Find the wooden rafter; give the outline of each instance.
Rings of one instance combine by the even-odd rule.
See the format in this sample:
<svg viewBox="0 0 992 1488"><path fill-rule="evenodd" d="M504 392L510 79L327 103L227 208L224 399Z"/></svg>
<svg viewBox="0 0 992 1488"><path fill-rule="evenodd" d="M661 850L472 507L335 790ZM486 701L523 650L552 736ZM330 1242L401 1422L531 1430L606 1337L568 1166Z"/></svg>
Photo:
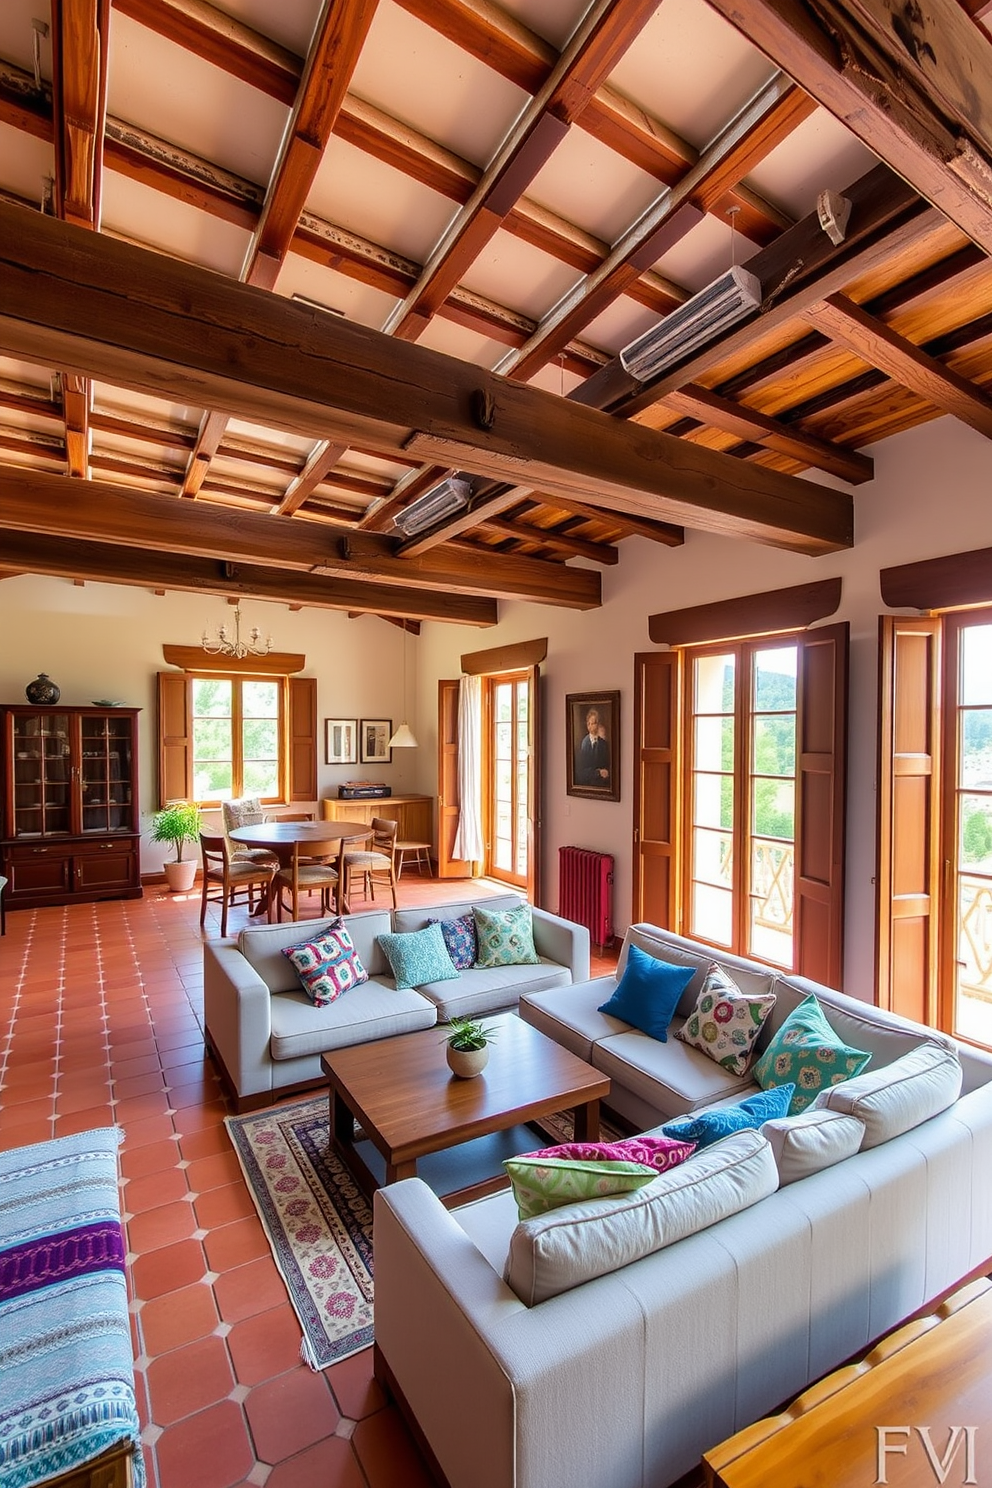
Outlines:
<svg viewBox="0 0 992 1488"><path fill-rule="evenodd" d="M535 526L519 520L507 521L493 517L479 523L479 530L516 541L551 548L570 556L579 556L608 565L616 565L619 560L618 550L611 544L594 542L569 533Z"/></svg>

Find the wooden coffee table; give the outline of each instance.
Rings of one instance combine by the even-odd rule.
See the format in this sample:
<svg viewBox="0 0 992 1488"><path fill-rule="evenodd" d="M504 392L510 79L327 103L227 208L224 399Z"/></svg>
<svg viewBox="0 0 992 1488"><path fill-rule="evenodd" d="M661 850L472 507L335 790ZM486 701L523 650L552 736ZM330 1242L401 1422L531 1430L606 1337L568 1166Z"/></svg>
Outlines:
<svg viewBox="0 0 992 1488"><path fill-rule="evenodd" d="M444 1025L333 1051L320 1059L330 1083L330 1129L332 1146L365 1192L370 1194L380 1185L355 1146L354 1120L385 1159L387 1183L416 1175L418 1158L567 1109L574 1109L576 1140L599 1139L599 1101L609 1093L611 1080L510 1012L484 1020L499 1029L485 1073L471 1080L453 1077L445 1060ZM480 1196L506 1184L504 1175L445 1196L445 1204Z"/></svg>

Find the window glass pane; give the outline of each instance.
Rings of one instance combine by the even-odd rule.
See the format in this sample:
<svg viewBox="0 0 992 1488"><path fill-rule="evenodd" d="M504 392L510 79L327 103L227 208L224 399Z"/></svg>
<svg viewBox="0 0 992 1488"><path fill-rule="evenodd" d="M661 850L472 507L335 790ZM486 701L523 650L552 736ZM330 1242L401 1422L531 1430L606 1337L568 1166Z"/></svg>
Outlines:
<svg viewBox="0 0 992 1488"><path fill-rule="evenodd" d="M512 718L513 688L511 683L501 683L495 687L495 704L494 715L497 722L502 723L509 722Z"/></svg>
<svg viewBox="0 0 992 1488"><path fill-rule="evenodd" d="M771 843L753 842L751 849L751 912L753 924L791 933L793 919L794 853L791 845Z"/></svg>
<svg viewBox="0 0 992 1488"><path fill-rule="evenodd" d="M759 778L752 780L752 831L755 836L782 838L791 842L795 835L795 787L792 781Z"/></svg>
<svg viewBox="0 0 992 1488"><path fill-rule="evenodd" d="M961 754L959 783L965 786L976 786L992 789L992 709L972 709L961 713Z"/></svg>
<svg viewBox="0 0 992 1488"><path fill-rule="evenodd" d="M719 944L729 946L732 942L733 926L732 893L694 882L692 886L690 912L691 918L690 933Z"/></svg>
<svg viewBox="0 0 992 1488"><path fill-rule="evenodd" d="M757 774L795 776L795 715L791 713L777 715L758 715L753 718L752 739L752 771Z"/></svg>
<svg viewBox="0 0 992 1488"><path fill-rule="evenodd" d="M984 873L992 871L992 797L964 794L960 799L959 814L959 854L961 863L976 871Z"/></svg>
<svg viewBox="0 0 992 1488"><path fill-rule="evenodd" d="M263 798L270 798L279 795L279 775L277 761L245 761L243 768L242 794Z"/></svg>
<svg viewBox="0 0 992 1488"><path fill-rule="evenodd" d="M244 718L242 726L242 747L244 760L276 760L278 756L278 725L276 720Z"/></svg>
<svg viewBox="0 0 992 1488"><path fill-rule="evenodd" d="M975 625L966 627L961 633L960 692L960 705L992 704L992 625Z"/></svg>
<svg viewBox="0 0 992 1488"><path fill-rule="evenodd" d="M696 829L693 834L693 878L714 886L731 887L733 866L732 839L729 834Z"/></svg>
<svg viewBox="0 0 992 1488"><path fill-rule="evenodd" d="M529 685L524 682L520 682L517 688L517 714L518 720L527 721L529 714Z"/></svg>
<svg viewBox="0 0 992 1488"><path fill-rule="evenodd" d="M242 684L242 710L245 717L277 719L279 714L279 701L280 687L278 683L269 681L245 680Z"/></svg>
<svg viewBox="0 0 992 1488"><path fill-rule="evenodd" d="M734 697L735 656L731 654L697 657L694 666L694 712L699 713L722 713L733 712Z"/></svg>
<svg viewBox="0 0 992 1488"><path fill-rule="evenodd" d="M233 795L233 772L230 762L218 761L196 762L194 766L194 800L218 800L231 799Z"/></svg>
<svg viewBox="0 0 992 1488"><path fill-rule="evenodd" d="M990 1042L990 1005L992 1001L992 886L987 879L961 872L958 876L957 987L954 1032L986 1044Z"/></svg>
<svg viewBox="0 0 992 1488"><path fill-rule="evenodd" d="M193 739L194 761L232 758L232 726L230 718L195 718L193 722Z"/></svg>
<svg viewBox="0 0 992 1488"><path fill-rule="evenodd" d="M212 716L230 716L232 711L233 688L230 680L221 678L199 678L192 681L192 695L193 713L195 717Z"/></svg>
<svg viewBox="0 0 992 1488"><path fill-rule="evenodd" d="M699 772L693 776L693 821L695 825L728 829L732 828L733 812L733 777L715 775Z"/></svg>
<svg viewBox="0 0 992 1488"><path fill-rule="evenodd" d="M695 737L694 744L694 766L697 770L728 771L733 770L734 717L717 717L701 716L694 720Z"/></svg>
<svg viewBox="0 0 992 1488"><path fill-rule="evenodd" d="M796 707L796 684L798 648L794 645L755 650L753 662L754 695L753 706L756 711L766 712L777 711L794 711Z"/></svg>
<svg viewBox="0 0 992 1488"><path fill-rule="evenodd" d="M750 913L748 953L755 956L791 969L793 964L793 939L791 917L788 925L779 926L766 917L764 902L752 896L750 900Z"/></svg>

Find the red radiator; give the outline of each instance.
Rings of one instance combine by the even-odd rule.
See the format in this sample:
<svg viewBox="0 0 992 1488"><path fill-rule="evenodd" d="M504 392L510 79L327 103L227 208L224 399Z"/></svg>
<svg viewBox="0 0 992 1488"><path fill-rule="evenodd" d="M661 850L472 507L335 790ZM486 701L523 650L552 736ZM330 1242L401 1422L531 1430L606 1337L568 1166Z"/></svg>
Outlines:
<svg viewBox="0 0 992 1488"><path fill-rule="evenodd" d="M612 855L565 845L559 849L559 915L588 927L593 943L600 949L612 939L612 892L614 859Z"/></svg>

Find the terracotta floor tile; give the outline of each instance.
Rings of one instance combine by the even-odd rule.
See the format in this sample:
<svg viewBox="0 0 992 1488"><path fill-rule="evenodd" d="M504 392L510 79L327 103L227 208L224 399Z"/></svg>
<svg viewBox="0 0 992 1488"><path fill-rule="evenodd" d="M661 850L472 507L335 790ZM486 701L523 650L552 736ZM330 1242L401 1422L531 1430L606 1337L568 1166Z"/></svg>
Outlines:
<svg viewBox="0 0 992 1488"><path fill-rule="evenodd" d="M18 1126L7 1131L4 1127L0 1116L0 1150L5 1151L51 1139L56 1134L53 1121L38 1121L26 1126Z"/></svg>
<svg viewBox="0 0 992 1488"><path fill-rule="evenodd" d="M255 1460L241 1408L233 1402L225 1400L167 1428L156 1444L160 1488L232 1488L243 1480L251 1469Z"/></svg>
<svg viewBox="0 0 992 1488"><path fill-rule="evenodd" d="M176 1130L184 1134L189 1132L201 1130L222 1123L228 1112L227 1104L220 1098L202 1107L187 1107L177 1112L173 1119Z"/></svg>
<svg viewBox="0 0 992 1488"><path fill-rule="evenodd" d="M112 1028L108 1037L113 1053L115 1065L119 1067L119 1061L125 1061L144 1057L157 1055L157 1047L154 1037L150 1034L145 1037L137 1038L127 1042L114 1042Z"/></svg>
<svg viewBox="0 0 992 1488"><path fill-rule="evenodd" d="M130 1250L143 1254L172 1245L191 1236L194 1230L198 1228L192 1205L185 1202L173 1202L135 1215L128 1223L128 1242Z"/></svg>
<svg viewBox="0 0 992 1488"><path fill-rule="evenodd" d="M157 1074L161 1073L161 1067L157 1056L153 1051L145 1054L124 1059L117 1057L114 1062L114 1071L116 1079L128 1078L153 1073Z"/></svg>
<svg viewBox="0 0 992 1488"><path fill-rule="evenodd" d="M227 1129L221 1122L197 1131L183 1133L180 1138L179 1146L184 1159L190 1162L230 1150L231 1144Z"/></svg>
<svg viewBox="0 0 992 1488"><path fill-rule="evenodd" d="M190 1186L194 1192L200 1193L238 1181L242 1181L241 1167L228 1138L227 1150L191 1162L188 1172Z"/></svg>
<svg viewBox="0 0 992 1488"><path fill-rule="evenodd" d="M152 1420L158 1425L168 1425L218 1402L226 1397L233 1387L234 1381L225 1341L219 1337L207 1336L151 1360L147 1373Z"/></svg>
<svg viewBox="0 0 992 1488"><path fill-rule="evenodd" d="M358 1423L351 1440L368 1484L368 1488L394 1488L401 1483L404 1488L433 1488L432 1481L395 1407L391 1406Z"/></svg>
<svg viewBox="0 0 992 1488"><path fill-rule="evenodd" d="M366 1488L365 1480L350 1442L342 1438L331 1436L274 1467L266 1482L266 1488ZM394 1488L402 1488L398 1481Z"/></svg>
<svg viewBox="0 0 992 1488"><path fill-rule="evenodd" d="M179 1030L167 1031L163 1029L156 1028L156 1044L161 1051L203 1047L202 1031L198 1024L185 1025Z"/></svg>
<svg viewBox="0 0 992 1488"><path fill-rule="evenodd" d="M240 1220L212 1232L205 1238L204 1247L211 1270L221 1273L270 1253L268 1241L258 1219L253 1217Z"/></svg>
<svg viewBox="0 0 992 1488"><path fill-rule="evenodd" d="M173 1167L152 1172L140 1177L130 1177L123 1190L122 1202L126 1211L134 1215L182 1200L189 1188L184 1170ZM174 1150L176 1144L169 1144Z"/></svg>
<svg viewBox="0 0 992 1488"><path fill-rule="evenodd" d="M353 1420L360 1420L381 1409L386 1403L386 1398L373 1373L373 1349L367 1348L332 1366L324 1372L342 1415Z"/></svg>
<svg viewBox="0 0 992 1488"><path fill-rule="evenodd" d="M63 1089L60 1081L56 1107L60 1116L67 1115L99 1105L109 1108L110 1100L110 1090L109 1083L95 1082L87 1087L83 1086L71 1088L67 1091Z"/></svg>
<svg viewBox="0 0 992 1488"><path fill-rule="evenodd" d="M193 1206L199 1228L210 1229L219 1227L257 1213L253 1201L244 1183L240 1182L211 1190L195 1199Z"/></svg>
<svg viewBox="0 0 992 1488"><path fill-rule="evenodd" d="M118 1114L121 1121L137 1121L164 1115L171 1109L167 1095L163 1093L148 1094L122 1099L118 1098Z"/></svg>
<svg viewBox="0 0 992 1488"><path fill-rule="evenodd" d="M257 1456L261 1461L274 1464L294 1455L332 1433L340 1417L322 1375L301 1366L255 1387L246 1399L245 1408ZM394 1479L394 1485L400 1483L403 1479Z"/></svg>
<svg viewBox="0 0 992 1488"><path fill-rule="evenodd" d="M111 1126L115 1124L115 1114L109 1104L56 1116L54 1135L64 1136L101 1127Z"/></svg>
<svg viewBox="0 0 992 1488"><path fill-rule="evenodd" d="M19 1126L30 1125L35 1122L53 1116L55 1108L53 1096L22 1101L2 1102L2 1111L0 1111L0 1125L9 1130Z"/></svg>
<svg viewBox="0 0 992 1488"><path fill-rule="evenodd" d="M289 1303L287 1299L278 1306L236 1323L226 1339L238 1380L245 1385L256 1385L285 1371L295 1369L300 1362L301 1328Z"/></svg>
<svg viewBox="0 0 992 1488"><path fill-rule="evenodd" d="M199 1241L186 1240L137 1257L131 1267L134 1295L146 1301L183 1288L200 1281L208 1269L203 1247Z"/></svg>
<svg viewBox="0 0 992 1488"><path fill-rule="evenodd" d="M201 1282L168 1293L145 1303L140 1312L140 1326L143 1350L148 1356L155 1356L183 1346L212 1333L217 1326L219 1318L212 1288L207 1284Z"/></svg>
<svg viewBox="0 0 992 1488"><path fill-rule="evenodd" d="M171 1106L177 1110L185 1110L191 1107L199 1108L205 1103L216 1102L220 1094L219 1084L215 1076L201 1075L195 1082L174 1083L169 1079L169 1095Z"/></svg>
<svg viewBox="0 0 992 1488"><path fill-rule="evenodd" d="M125 1135L124 1149L134 1149L140 1146L167 1140L175 1134L171 1119L163 1114L143 1117L137 1117L122 1111L118 1105L116 1112L118 1123L123 1127Z"/></svg>
<svg viewBox="0 0 992 1488"><path fill-rule="evenodd" d="M218 1308L224 1321L232 1324L285 1303L287 1299L286 1287L279 1272L270 1256L266 1255L256 1260L230 1270L219 1276L213 1288Z"/></svg>
<svg viewBox="0 0 992 1488"><path fill-rule="evenodd" d="M142 1096L155 1094L162 1091L165 1083L163 1073L157 1069L154 1073L140 1075L122 1079L115 1078L115 1093L118 1099L122 1101L131 1100Z"/></svg>
<svg viewBox="0 0 992 1488"><path fill-rule="evenodd" d="M173 1168L180 1159L179 1145L175 1142L166 1140L133 1147L126 1141L122 1149L120 1161L122 1174L128 1178L137 1179Z"/></svg>

